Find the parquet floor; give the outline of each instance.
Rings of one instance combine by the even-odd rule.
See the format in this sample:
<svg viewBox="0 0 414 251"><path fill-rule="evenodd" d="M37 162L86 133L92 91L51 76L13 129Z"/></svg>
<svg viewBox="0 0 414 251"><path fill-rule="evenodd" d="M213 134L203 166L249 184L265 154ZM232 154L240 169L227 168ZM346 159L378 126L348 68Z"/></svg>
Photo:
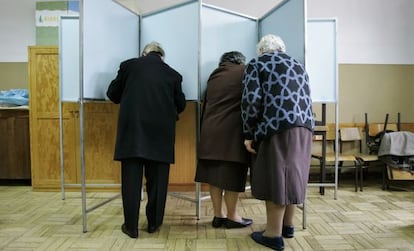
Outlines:
<svg viewBox="0 0 414 251"><path fill-rule="evenodd" d="M201 206L201 220L195 218L195 203L173 196L168 197L164 224L158 232L149 235L145 230L146 222L144 214L145 199L142 203L139 238L134 240L121 233L120 226L123 220L121 198L116 199L92 211L87 214L87 232L83 233L82 203L80 192L65 192L66 199L62 200L60 192L32 192L30 186L0 186L0 250L9 251L38 250L80 250L84 251L95 250L145 250L149 251L164 250L177 251L206 250L270 250L256 244L249 236L250 232L261 230L265 222L265 210L263 202L253 199L247 190L240 198L240 211L242 215L254 219L254 225L244 229L215 229L211 227L212 208L209 200L203 200ZM299 208L295 218L296 226L295 238L285 240L286 250L318 250L374 250L378 251L393 250L414 250L414 186L405 191L392 190L382 191L379 182L368 182L363 192L354 192L352 181L341 183L338 192L338 199L334 200L333 189L328 187L324 196L318 193L319 189L315 187L308 187L307 211L307 229L302 229L302 212ZM88 208L116 194L106 192L88 193L87 200ZM193 198L194 193L187 193L182 194Z"/></svg>

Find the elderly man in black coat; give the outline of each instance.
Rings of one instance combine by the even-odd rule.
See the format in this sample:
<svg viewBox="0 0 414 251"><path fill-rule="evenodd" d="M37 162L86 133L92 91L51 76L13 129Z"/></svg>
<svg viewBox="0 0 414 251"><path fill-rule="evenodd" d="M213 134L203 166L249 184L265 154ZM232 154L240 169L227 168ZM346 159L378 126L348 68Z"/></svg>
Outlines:
<svg viewBox="0 0 414 251"><path fill-rule="evenodd" d="M163 221L168 185L170 164L174 162L175 127L178 116L185 108L186 103L184 94L182 90L182 76L176 71L164 62L165 52L157 42L151 42L145 46L141 57L129 59L121 63L116 77L110 84L107 91L108 98L113 102L120 105L114 159L121 162L122 195L124 215L124 223L121 230L132 238L138 238L138 228L139 212L143 174L145 175L148 200L146 207L146 214L148 223L147 230L151 234L160 227Z"/></svg>

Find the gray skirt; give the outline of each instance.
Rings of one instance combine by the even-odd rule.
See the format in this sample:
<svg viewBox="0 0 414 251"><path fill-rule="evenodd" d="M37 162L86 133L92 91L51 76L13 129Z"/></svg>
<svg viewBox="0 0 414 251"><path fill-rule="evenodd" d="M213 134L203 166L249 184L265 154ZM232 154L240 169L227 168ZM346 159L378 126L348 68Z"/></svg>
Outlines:
<svg viewBox="0 0 414 251"><path fill-rule="evenodd" d="M274 135L261 141L257 149L257 154L254 158L251 170L251 183L252 195L256 198L262 200L271 201L279 205L302 204L305 200L311 160L312 132L306 128L302 127L295 127Z"/></svg>

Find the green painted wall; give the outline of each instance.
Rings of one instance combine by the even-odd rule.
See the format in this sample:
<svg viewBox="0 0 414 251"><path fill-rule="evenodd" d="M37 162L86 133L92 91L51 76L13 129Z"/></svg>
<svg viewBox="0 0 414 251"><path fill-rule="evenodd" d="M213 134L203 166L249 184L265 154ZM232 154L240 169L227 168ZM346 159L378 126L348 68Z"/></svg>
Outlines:
<svg viewBox="0 0 414 251"><path fill-rule="evenodd" d="M384 122L386 113L389 113L389 118L390 122L397 122L397 113L401 112L401 122L410 123L414 123L414 106L412 101L414 92L414 65L391 65L369 64L341 64L339 67L339 100L338 104L339 112L339 123L364 123L364 114L368 112L369 121L374 122ZM327 104L327 122L335 122L335 105L331 104ZM321 109L319 104L314 107L319 120L321 117Z"/></svg>

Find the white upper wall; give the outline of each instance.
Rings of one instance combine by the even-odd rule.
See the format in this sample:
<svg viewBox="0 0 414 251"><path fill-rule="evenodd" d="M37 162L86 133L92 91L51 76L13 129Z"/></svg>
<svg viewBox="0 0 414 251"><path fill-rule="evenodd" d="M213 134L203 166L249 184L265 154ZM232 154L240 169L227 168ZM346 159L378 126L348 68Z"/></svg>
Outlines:
<svg viewBox="0 0 414 251"><path fill-rule="evenodd" d="M331 18L333 17L337 19L338 38L338 63L345 64L414 64L414 20L413 16L414 6L414 0L307 0L307 12L308 18Z"/></svg>
<svg viewBox="0 0 414 251"><path fill-rule="evenodd" d="M414 7L414 0L307 0L307 12L308 18L337 18L338 30L338 63L369 64L414 64L414 18L412 14ZM36 29L35 24L35 8L36 0L0 0L0 62L27 62L27 46L35 44Z"/></svg>
<svg viewBox="0 0 414 251"><path fill-rule="evenodd" d="M202 0L202 2L206 4L211 5L236 13L246 16L248 16L255 19L260 18L267 14L271 11L277 6L282 3L283 0L260 0L260 4L252 4L252 0L225 0L227 1L219 0Z"/></svg>
<svg viewBox="0 0 414 251"><path fill-rule="evenodd" d="M35 12L36 0L0 0L0 50L0 62L27 62L28 58L27 53L29 45L35 45L36 41L35 30Z"/></svg>

